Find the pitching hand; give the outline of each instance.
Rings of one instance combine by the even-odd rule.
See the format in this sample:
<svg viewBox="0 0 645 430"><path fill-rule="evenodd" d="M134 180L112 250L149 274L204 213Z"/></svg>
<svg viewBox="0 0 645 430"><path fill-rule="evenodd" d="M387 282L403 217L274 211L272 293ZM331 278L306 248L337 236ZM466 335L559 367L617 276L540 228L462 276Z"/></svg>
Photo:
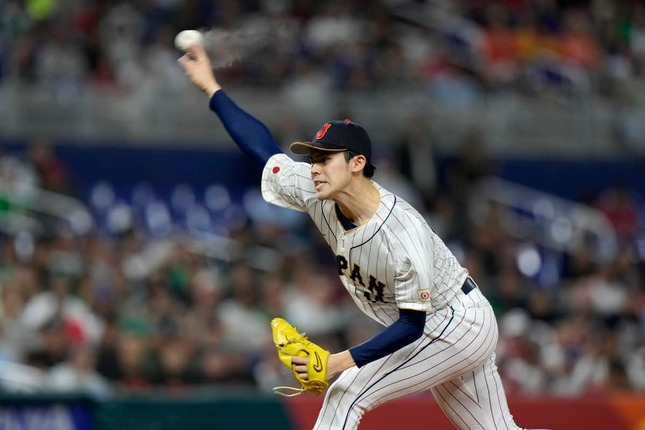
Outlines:
<svg viewBox="0 0 645 430"><path fill-rule="evenodd" d="M178 62L184 70L191 81L202 91L207 94L209 98L217 91L221 88L214 75L210 61L206 52L203 46L199 44L195 44L188 49L185 55L178 59Z"/></svg>

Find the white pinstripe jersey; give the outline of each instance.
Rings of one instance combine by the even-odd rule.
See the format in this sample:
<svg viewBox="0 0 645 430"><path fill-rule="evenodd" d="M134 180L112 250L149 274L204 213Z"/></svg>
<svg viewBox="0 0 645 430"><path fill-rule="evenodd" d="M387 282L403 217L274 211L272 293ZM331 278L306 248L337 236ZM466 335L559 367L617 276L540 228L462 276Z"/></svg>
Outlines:
<svg viewBox="0 0 645 430"><path fill-rule="evenodd" d="M371 220L364 225L346 231L337 217L335 201L317 199L310 172L311 164L294 161L285 154L276 154L266 163L262 178L262 195L267 202L308 213L335 254L341 281L359 308L366 314L381 324L388 326L399 318L399 308L411 309L429 312L445 307L452 299L467 277L467 272L459 263L443 242L432 230L420 214L408 203L374 183L381 195L381 203Z"/></svg>

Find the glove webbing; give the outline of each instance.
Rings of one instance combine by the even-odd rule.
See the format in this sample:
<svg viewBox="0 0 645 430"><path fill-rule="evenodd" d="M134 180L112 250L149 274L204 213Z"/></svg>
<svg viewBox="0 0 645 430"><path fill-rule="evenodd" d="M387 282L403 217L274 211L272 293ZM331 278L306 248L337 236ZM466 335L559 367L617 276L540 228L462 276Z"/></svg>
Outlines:
<svg viewBox="0 0 645 430"><path fill-rule="evenodd" d="M300 388L288 386L278 386L273 388L273 392L278 395L285 397L294 397L299 395L305 392L307 390L301 386ZM292 336L283 343L279 345L282 346L281 347L291 342L295 341L298 336ZM304 332L299 334L306 339Z"/></svg>

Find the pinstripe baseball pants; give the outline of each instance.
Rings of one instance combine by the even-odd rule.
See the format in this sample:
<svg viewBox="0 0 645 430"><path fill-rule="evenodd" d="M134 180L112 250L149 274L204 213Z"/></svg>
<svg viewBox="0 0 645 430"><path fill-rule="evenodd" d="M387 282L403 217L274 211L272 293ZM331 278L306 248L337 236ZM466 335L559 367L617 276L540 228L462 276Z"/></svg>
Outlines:
<svg viewBox="0 0 645 430"><path fill-rule="evenodd" d="M510 413L495 362L495 349L498 337L498 329L494 313L489 303L478 288L465 295L460 291L450 305L428 316L424 333L420 339L388 356L370 363L360 368L354 367L342 373L329 388L314 429L319 430L356 429L364 413L384 403L417 393L430 390L446 415L457 428L465 430L518 429ZM404 429L406 424L402 417L401 425ZM432 423L428 423L428 428L432 428Z"/></svg>

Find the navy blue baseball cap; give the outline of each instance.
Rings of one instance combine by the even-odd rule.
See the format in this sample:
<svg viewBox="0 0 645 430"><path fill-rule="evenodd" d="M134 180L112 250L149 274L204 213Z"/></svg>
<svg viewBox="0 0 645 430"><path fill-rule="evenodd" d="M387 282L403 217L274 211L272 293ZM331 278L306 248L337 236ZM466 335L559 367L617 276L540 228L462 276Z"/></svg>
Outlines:
<svg viewBox="0 0 645 430"><path fill-rule="evenodd" d="M325 123L310 142L295 142L290 145L290 151L299 155L309 155L312 149L332 152L351 151L365 156L370 165L372 153L371 141L366 131L358 124L348 119L345 120L335 120Z"/></svg>

